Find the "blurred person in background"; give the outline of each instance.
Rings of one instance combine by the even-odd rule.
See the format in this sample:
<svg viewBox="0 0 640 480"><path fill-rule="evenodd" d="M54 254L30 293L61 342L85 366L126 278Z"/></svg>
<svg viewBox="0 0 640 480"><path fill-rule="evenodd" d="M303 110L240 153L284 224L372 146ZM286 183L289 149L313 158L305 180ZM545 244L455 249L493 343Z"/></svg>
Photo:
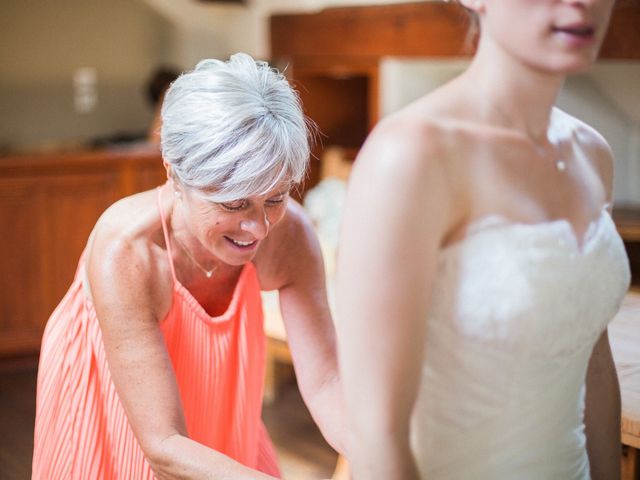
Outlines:
<svg viewBox="0 0 640 480"><path fill-rule="evenodd" d="M153 118L149 128L147 140L153 144L160 145L161 141L161 129L162 123L161 118L161 113L164 96L171 84L179 77L180 73L178 70L172 67L161 66L154 70L153 74L149 79L146 86L146 96L154 112Z"/></svg>

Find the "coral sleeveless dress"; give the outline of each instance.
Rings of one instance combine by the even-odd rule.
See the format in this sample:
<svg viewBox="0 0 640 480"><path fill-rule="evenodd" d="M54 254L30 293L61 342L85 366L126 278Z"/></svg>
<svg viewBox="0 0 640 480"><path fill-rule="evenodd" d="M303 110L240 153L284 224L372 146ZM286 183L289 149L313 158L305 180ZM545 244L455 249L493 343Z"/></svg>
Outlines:
<svg viewBox="0 0 640 480"><path fill-rule="evenodd" d="M247 263L243 268L227 312L212 318L177 279L172 261L171 248L158 190L158 202L173 280L172 306L160 325L176 376L190 438L222 453L247 466L274 476L280 476L275 453L261 419L261 412L265 363L265 342L260 288L253 263ZM43 338L39 364L32 478L47 480L67 479L81 480L104 479L132 480L153 479L154 475L132 431L111 378L96 312L83 287L84 253L71 287L48 321Z"/></svg>

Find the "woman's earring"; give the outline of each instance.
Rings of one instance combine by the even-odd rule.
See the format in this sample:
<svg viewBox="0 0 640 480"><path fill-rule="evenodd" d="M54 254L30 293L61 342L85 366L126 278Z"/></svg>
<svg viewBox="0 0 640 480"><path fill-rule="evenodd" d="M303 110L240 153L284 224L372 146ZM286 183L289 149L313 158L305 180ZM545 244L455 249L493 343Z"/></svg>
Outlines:
<svg viewBox="0 0 640 480"><path fill-rule="evenodd" d="M178 190L174 190L174 194L176 199L181 199L181 194Z"/></svg>

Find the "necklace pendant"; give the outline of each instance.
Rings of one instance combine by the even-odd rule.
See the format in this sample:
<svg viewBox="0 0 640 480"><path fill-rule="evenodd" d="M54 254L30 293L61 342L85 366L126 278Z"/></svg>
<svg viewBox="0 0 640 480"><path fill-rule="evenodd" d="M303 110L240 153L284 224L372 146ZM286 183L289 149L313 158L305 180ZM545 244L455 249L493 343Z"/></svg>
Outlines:
<svg viewBox="0 0 640 480"><path fill-rule="evenodd" d="M562 160L557 160L556 163L556 167L558 171L562 172L566 170L566 163Z"/></svg>
<svg viewBox="0 0 640 480"><path fill-rule="evenodd" d="M205 271L205 274L207 278L211 278L213 274L213 270L209 270L211 271Z"/></svg>

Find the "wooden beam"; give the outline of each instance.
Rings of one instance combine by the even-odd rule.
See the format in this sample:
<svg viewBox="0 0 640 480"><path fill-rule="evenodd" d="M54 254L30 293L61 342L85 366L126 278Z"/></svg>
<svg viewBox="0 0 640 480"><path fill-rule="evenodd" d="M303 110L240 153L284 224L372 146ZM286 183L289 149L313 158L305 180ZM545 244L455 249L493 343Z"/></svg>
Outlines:
<svg viewBox="0 0 640 480"><path fill-rule="evenodd" d="M316 14L275 15L271 17L272 58L324 56L417 56L450 57L469 55L465 48L469 19L463 8L458 5L442 2L418 2L412 3L376 6L344 7L326 9Z"/></svg>
<svg viewBox="0 0 640 480"><path fill-rule="evenodd" d="M318 13L275 15L271 17L271 37L272 57L277 59L345 56L356 57L407 56L434 57L454 57L467 56L472 53L469 40L470 19L462 7L455 3L437 2L415 2L399 4L329 8ZM614 8L609 29L600 53L600 59L640 60L640 0L619 0Z"/></svg>

